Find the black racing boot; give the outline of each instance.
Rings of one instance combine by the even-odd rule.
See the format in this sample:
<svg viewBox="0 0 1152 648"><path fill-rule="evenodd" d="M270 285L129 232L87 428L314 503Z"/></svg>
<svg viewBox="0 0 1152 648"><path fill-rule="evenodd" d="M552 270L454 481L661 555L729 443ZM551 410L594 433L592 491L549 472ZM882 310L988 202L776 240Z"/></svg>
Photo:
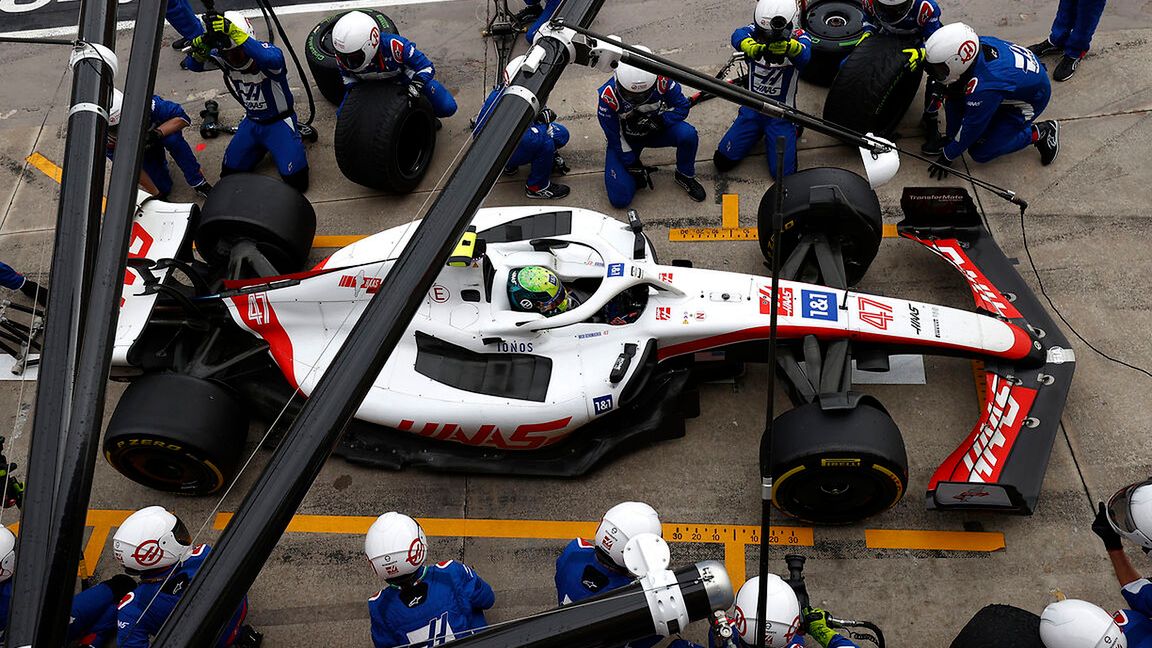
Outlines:
<svg viewBox="0 0 1152 648"><path fill-rule="evenodd" d="M562 184L553 182L547 186L537 190L526 187L525 192L527 197L539 199L562 199L570 194L570 188Z"/></svg>
<svg viewBox="0 0 1152 648"><path fill-rule="evenodd" d="M1053 80L1060 82L1066 81L1074 75L1081 59L1077 57L1071 57L1064 54L1059 62L1053 72Z"/></svg>
<svg viewBox="0 0 1152 648"><path fill-rule="evenodd" d="M189 39L181 37L177 39L171 43L171 47L175 50L185 50L190 47L191 43Z"/></svg>
<svg viewBox="0 0 1152 648"><path fill-rule="evenodd" d="M194 192L202 199L207 199L209 195L213 188L213 185L206 181L205 181L193 187Z"/></svg>
<svg viewBox="0 0 1152 648"><path fill-rule="evenodd" d="M946 141L939 131L939 121L937 115L925 113L922 117L920 124L924 135L924 141L921 146L922 153L932 156L939 155L945 145Z"/></svg>
<svg viewBox="0 0 1152 648"><path fill-rule="evenodd" d="M257 632L250 625L242 625L239 630L236 638L232 645L235 648L259 648L262 643L263 637L262 633Z"/></svg>
<svg viewBox="0 0 1152 648"><path fill-rule="evenodd" d="M1037 129L1038 138L1034 143L1034 145L1040 153L1042 165L1046 166L1050 164L1057 158L1059 150L1059 130L1058 121L1050 120L1037 123L1033 126Z"/></svg>
<svg viewBox="0 0 1152 648"><path fill-rule="evenodd" d="M29 279L26 279L19 290L23 294L41 305L46 308L48 300L48 289Z"/></svg>
<svg viewBox="0 0 1152 648"><path fill-rule="evenodd" d="M1028 49L1034 53L1038 57L1043 56L1061 51L1062 48L1055 46L1050 40L1046 39L1045 40L1028 46Z"/></svg>
<svg viewBox="0 0 1152 648"><path fill-rule="evenodd" d="M571 170L569 166L566 163L565 159L559 154L555 152L553 159L553 164L552 175L567 175Z"/></svg>
<svg viewBox="0 0 1152 648"><path fill-rule="evenodd" d="M691 199L697 202L703 202L706 197L706 192L702 185L693 177L689 177L677 172L675 174L675 182L685 190Z"/></svg>

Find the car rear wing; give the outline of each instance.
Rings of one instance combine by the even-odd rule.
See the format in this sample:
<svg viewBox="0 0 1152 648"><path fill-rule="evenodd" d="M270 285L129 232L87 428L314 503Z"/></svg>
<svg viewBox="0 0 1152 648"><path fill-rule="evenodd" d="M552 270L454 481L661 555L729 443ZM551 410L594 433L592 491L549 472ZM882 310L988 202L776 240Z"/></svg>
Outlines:
<svg viewBox="0 0 1152 648"><path fill-rule="evenodd" d="M1032 331L1045 352L1043 365L984 362L984 409L971 432L934 472L927 489L927 507L937 509L985 509L1031 514L1035 508L1074 372L1075 356L1065 336L985 228L968 192L962 188L905 188L900 205L906 218L897 225L900 236L920 243L956 268L968 282L978 309Z"/></svg>

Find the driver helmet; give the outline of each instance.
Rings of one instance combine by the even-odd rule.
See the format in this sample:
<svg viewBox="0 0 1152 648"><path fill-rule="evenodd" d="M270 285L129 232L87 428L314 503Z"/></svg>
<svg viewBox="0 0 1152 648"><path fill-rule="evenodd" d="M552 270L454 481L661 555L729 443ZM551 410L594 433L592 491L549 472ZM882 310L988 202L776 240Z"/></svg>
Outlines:
<svg viewBox="0 0 1152 648"><path fill-rule="evenodd" d="M512 270L509 276L508 285L509 296L514 308L526 312L535 311L549 317L565 312L575 306L575 300L569 293L558 276L549 268L534 265Z"/></svg>
<svg viewBox="0 0 1152 648"><path fill-rule="evenodd" d="M790 645L800 626L800 608L798 599L792 587L775 574L767 574L764 632L764 646L777 648ZM736 598L733 618L735 629L745 643L752 645L756 639L756 615L758 611L759 576L749 579L740 589Z"/></svg>
<svg viewBox="0 0 1152 648"><path fill-rule="evenodd" d="M1049 604L1042 612L1039 629L1041 641L1046 648L1127 648L1127 641L1120 629L1109 614L1098 606L1082 600L1066 599Z"/></svg>
<svg viewBox="0 0 1152 648"><path fill-rule="evenodd" d="M4 582L10 579L14 575L15 553L16 537L11 530L6 527L0 526L0 583Z"/></svg>
<svg viewBox="0 0 1152 648"><path fill-rule="evenodd" d="M396 512L387 512L376 519L367 532L364 543L365 554L376 575L388 581L406 577L415 573L423 567L427 553L427 538L421 527L412 517Z"/></svg>
<svg viewBox="0 0 1152 648"><path fill-rule="evenodd" d="M120 124L123 102L123 94L120 90L113 88L112 93L111 104L108 113L108 127L114 129Z"/></svg>
<svg viewBox="0 0 1152 648"><path fill-rule="evenodd" d="M1144 481L1131 484L1119 490L1107 501L1106 512L1109 523L1117 533L1147 550L1152 550L1152 478Z"/></svg>
<svg viewBox="0 0 1152 648"><path fill-rule="evenodd" d="M365 69L377 55L380 41L380 29L375 19L362 11L352 11L339 18L332 30L332 41L339 66L351 72L359 72Z"/></svg>
<svg viewBox="0 0 1152 648"><path fill-rule="evenodd" d="M641 104L648 100L657 80L657 75L625 63L620 63L615 71L616 87L623 99L632 104ZM651 49L645 46L638 46L635 48L645 52L652 53Z"/></svg>
<svg viewBox="0 0 1152 648"><path fill-rule="evenodd" d="M754 11L754 22L759 42L767 42L772 31L777 30L791 29L797 21L798 9L795 0L759 0Z"/></svg>
<svg viewBox="0 0 1152 648"><path fill-rule="evenodd" d="M134 512L120 525L113 539L114 557L131 575L165 569L179 562L190 552L192 539L183 522L175 515L160 506L150 506Z"/></svg>
<svg viewBox="0 0 1152 648"><path fill-rule="evenodd" d="M907 16L913 5L915 0L872 0L872 6L878 20L882 23L889 26L894 25L902 20Z"/></svg>
<svg viewBox="0 0 1152 648"><path fill-rule="evenodd" d="M620 568L627 569L624 557L624 550L630 539L644 533L662 536L662 527L658 514L650 505L641 502L627 501L613 506L604 515L597 529L595 542L598 551L605 555Z"/></svg>
<svg viewBox="0 0 1152 648"><path fill-rule="evenodd" d="M946 85L954 83L973 67L980 50L980 40L975 30L963 23L951 23L942 27L925 41L925 58L928 64L927 71L932 78Z"/></svg>

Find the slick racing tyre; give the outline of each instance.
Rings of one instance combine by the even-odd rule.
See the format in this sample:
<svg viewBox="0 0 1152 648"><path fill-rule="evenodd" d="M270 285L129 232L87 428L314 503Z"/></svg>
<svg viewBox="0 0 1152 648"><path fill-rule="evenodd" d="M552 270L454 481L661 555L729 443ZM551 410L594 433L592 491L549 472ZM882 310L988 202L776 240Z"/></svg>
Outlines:
<svg viewBox="0 0 1152 648"><path fill-rule="evenodd" d="M823 112L824 119L857 132L887 136L894 132L917 94L923 74L922 67L911 73L907 67L908 56L901 49L921 46L916 38L884 35L875 35L863 41L843 63L829 89Z"/></svg>
<svg viewBox="0 0 1152 648"><path fill-rule="evenodd" d="M992 646L999 648L1045 648L1039 633L1040 617L1034 613L1009 605L994 604L986 606L977 612L950 644L950 648L986 648Z"/></svg>
<svg viewBox="0 0 1152 648"><path fill-rule="evenodd" d="M879 200L866 179L852 172L836 168L811 168L784 177L783 226L781 237L781 265L785 263L806 233L821 233L840 244L848 286L853 286L861 280L877 254L882 237L882 224ZM774 184L765 194L760 203L758 214L761 249L770 267L773 261L771 228L777 190Z"/></svg>
<svg viewBox="0 0 1152 648"><path fill-rule="evenodd" d="M808 403L782 414L774 423L771 460L773 477L772 500L775 506L790 516L815 524L845 524L855 522L886 510L899 502L908 485L907 455L900 432L892 418L873 401L863 400L855 409L823 411L818 403Z"/></svg>
<svg viewBox="0 0 1152 648"><path fill-rule="evenodd" d="M248 421L244 408L230 390L214 382L181 374L152 373L142 376L129 385L118 403L107 428L103 446L106 459L120 473L131 480L153 489L184 494L202 495L214 493L231 481L242 458L248 427Z"/></svg>
<svg viewBox="0 0 1152 648"><path fill-rule="evenodd" d="M316 25L307 36L305 49L307 62L317 89L332 104L339 105L344 97L345 89L342 77L339 71L332 42L332 30L336 22L348 12L342 12L326 18ZM389 17L378 11L370 9L358 9L363 13L367 14L375 19L380 27L381 34L387 33L398 34L395 24Z"/></svg>
<svg viewBox="0 0 1152 648"><path fill-rule="evenodd" d="M225 176L217 183L203 207L200 222L195 234L197 250L207 263L217 269L225 269L229 263L231 250L241 240L251 241L279 275L302 270L307 264L316 228L316 217L313 207L303 195L277 178L256 174L241 173Z"/></svg>
<svg viewBox="0 0 1152 648"><path fill-rule="evenodd" d="M375 189L399 194L408 193L416 188L427 171L431 161L436 141L436 119L428 102L423 96L412 102L405 87L389 82L362 82L351 87L337 120L334 142L336 160L341 171L350 181Z"/></svg>
<svg viewBox="0 0 1152 648"><path fill-rule="evenodd" d="M865 32L865 14L860 2L853 0L817 0L809 5L801 17L801 25L812 41L811 58L799 76L807 81L822 86L830 86L842 62L854 49Z"/></svg>

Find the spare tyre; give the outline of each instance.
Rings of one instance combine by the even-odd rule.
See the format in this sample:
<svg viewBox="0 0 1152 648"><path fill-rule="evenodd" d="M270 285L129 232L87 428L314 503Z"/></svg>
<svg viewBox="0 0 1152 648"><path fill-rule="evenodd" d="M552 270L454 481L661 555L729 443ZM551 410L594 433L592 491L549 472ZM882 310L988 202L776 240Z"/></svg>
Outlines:
<svg viewBox="0 0 1152 648"><path fill-rule="evenodd" d="M830 86L842 62L854 49L865 33L866 15L860 2L856 0L816 0L809 5L800 17L801 25L812 41L811 58L800 74L801 78L816 85Z"/></svg>
<svg viewBox="0 0 1152 648"><path fill-rule="evenodd" d="M338 67L332 42L332 30L336 22L348 12L343 12L325 18L308 33L305 49L307 62L318 91L332 104L339 105L344 98L345 90L343 80ZM380 27L380 32L398 34L395 24L390 18L381 12L370 9L359 9L359 11L373 17Z"/></svg>
<svg viewBox="0 0 1152 648"><path fill-rule="evenodd" d="M1045 648L1040 636L1040 617L1032 612L1008 605L992 604L980 609L964 627L950 645L950 648L986 648L992 646L999 648Z"/></svg>
<svg viewBox="0 0 1152 648"><path fill-rule="evenodd" d="M197 250L207 263L216 268L221 268L229 262L231 250L239 240L251 241L278 273L287 274L303 269L308 260L316 228L315 211L307 199L295 189L278 179L258 174L240 173L222 177L205 202L195 236Z"/></svg>
<svg viewBox="0 0 1152 648"><path fill-rule="evenodd" d="M875 35L860 43L840 68L828 92L823 112L824 119L857 132L887 136L894 132L917 93L923 73L922 67L913 72L907 68L908 56L901 51L906 48L922 46L916 36Z"/></svg>
<svg viewBox="0 0 1152 648"><path fill-rule="evenodd" d="M860 281L878 252L882 237L882 217L878 198L866 179L850 171L837 168L811 168L784 177L782 183L784 190L780 259L782 265L797 247L802 236L809 233L821 233L839 244L844 263L847 285L852 286ZM773 262L771 217L775 208L777 187L773 184L762 198L758 212L761 249L770 268Z"/></svg>
<svg viewBox="0 0 1152 648"><path fill-rule="evenodd" d="M360 82L350 89L338 116L334 140L336 160L341 171L351 181L368 187L393 193L408 193L416 188L428 170L435 146L437 121L426 98L411 100L405 87L392 82Z"/></svg>
<svg viewBox="0 0 1152 648"><path fill-rule="evenodd" d="M149 488L171 492L200 495L213 493L231 481L242 459L248 428L248 418L244 407L230 390L215 382L183 374L152 373L142 376L131 383L118 402L107 428L103 448L106 459L122 475Z"/></svg>

